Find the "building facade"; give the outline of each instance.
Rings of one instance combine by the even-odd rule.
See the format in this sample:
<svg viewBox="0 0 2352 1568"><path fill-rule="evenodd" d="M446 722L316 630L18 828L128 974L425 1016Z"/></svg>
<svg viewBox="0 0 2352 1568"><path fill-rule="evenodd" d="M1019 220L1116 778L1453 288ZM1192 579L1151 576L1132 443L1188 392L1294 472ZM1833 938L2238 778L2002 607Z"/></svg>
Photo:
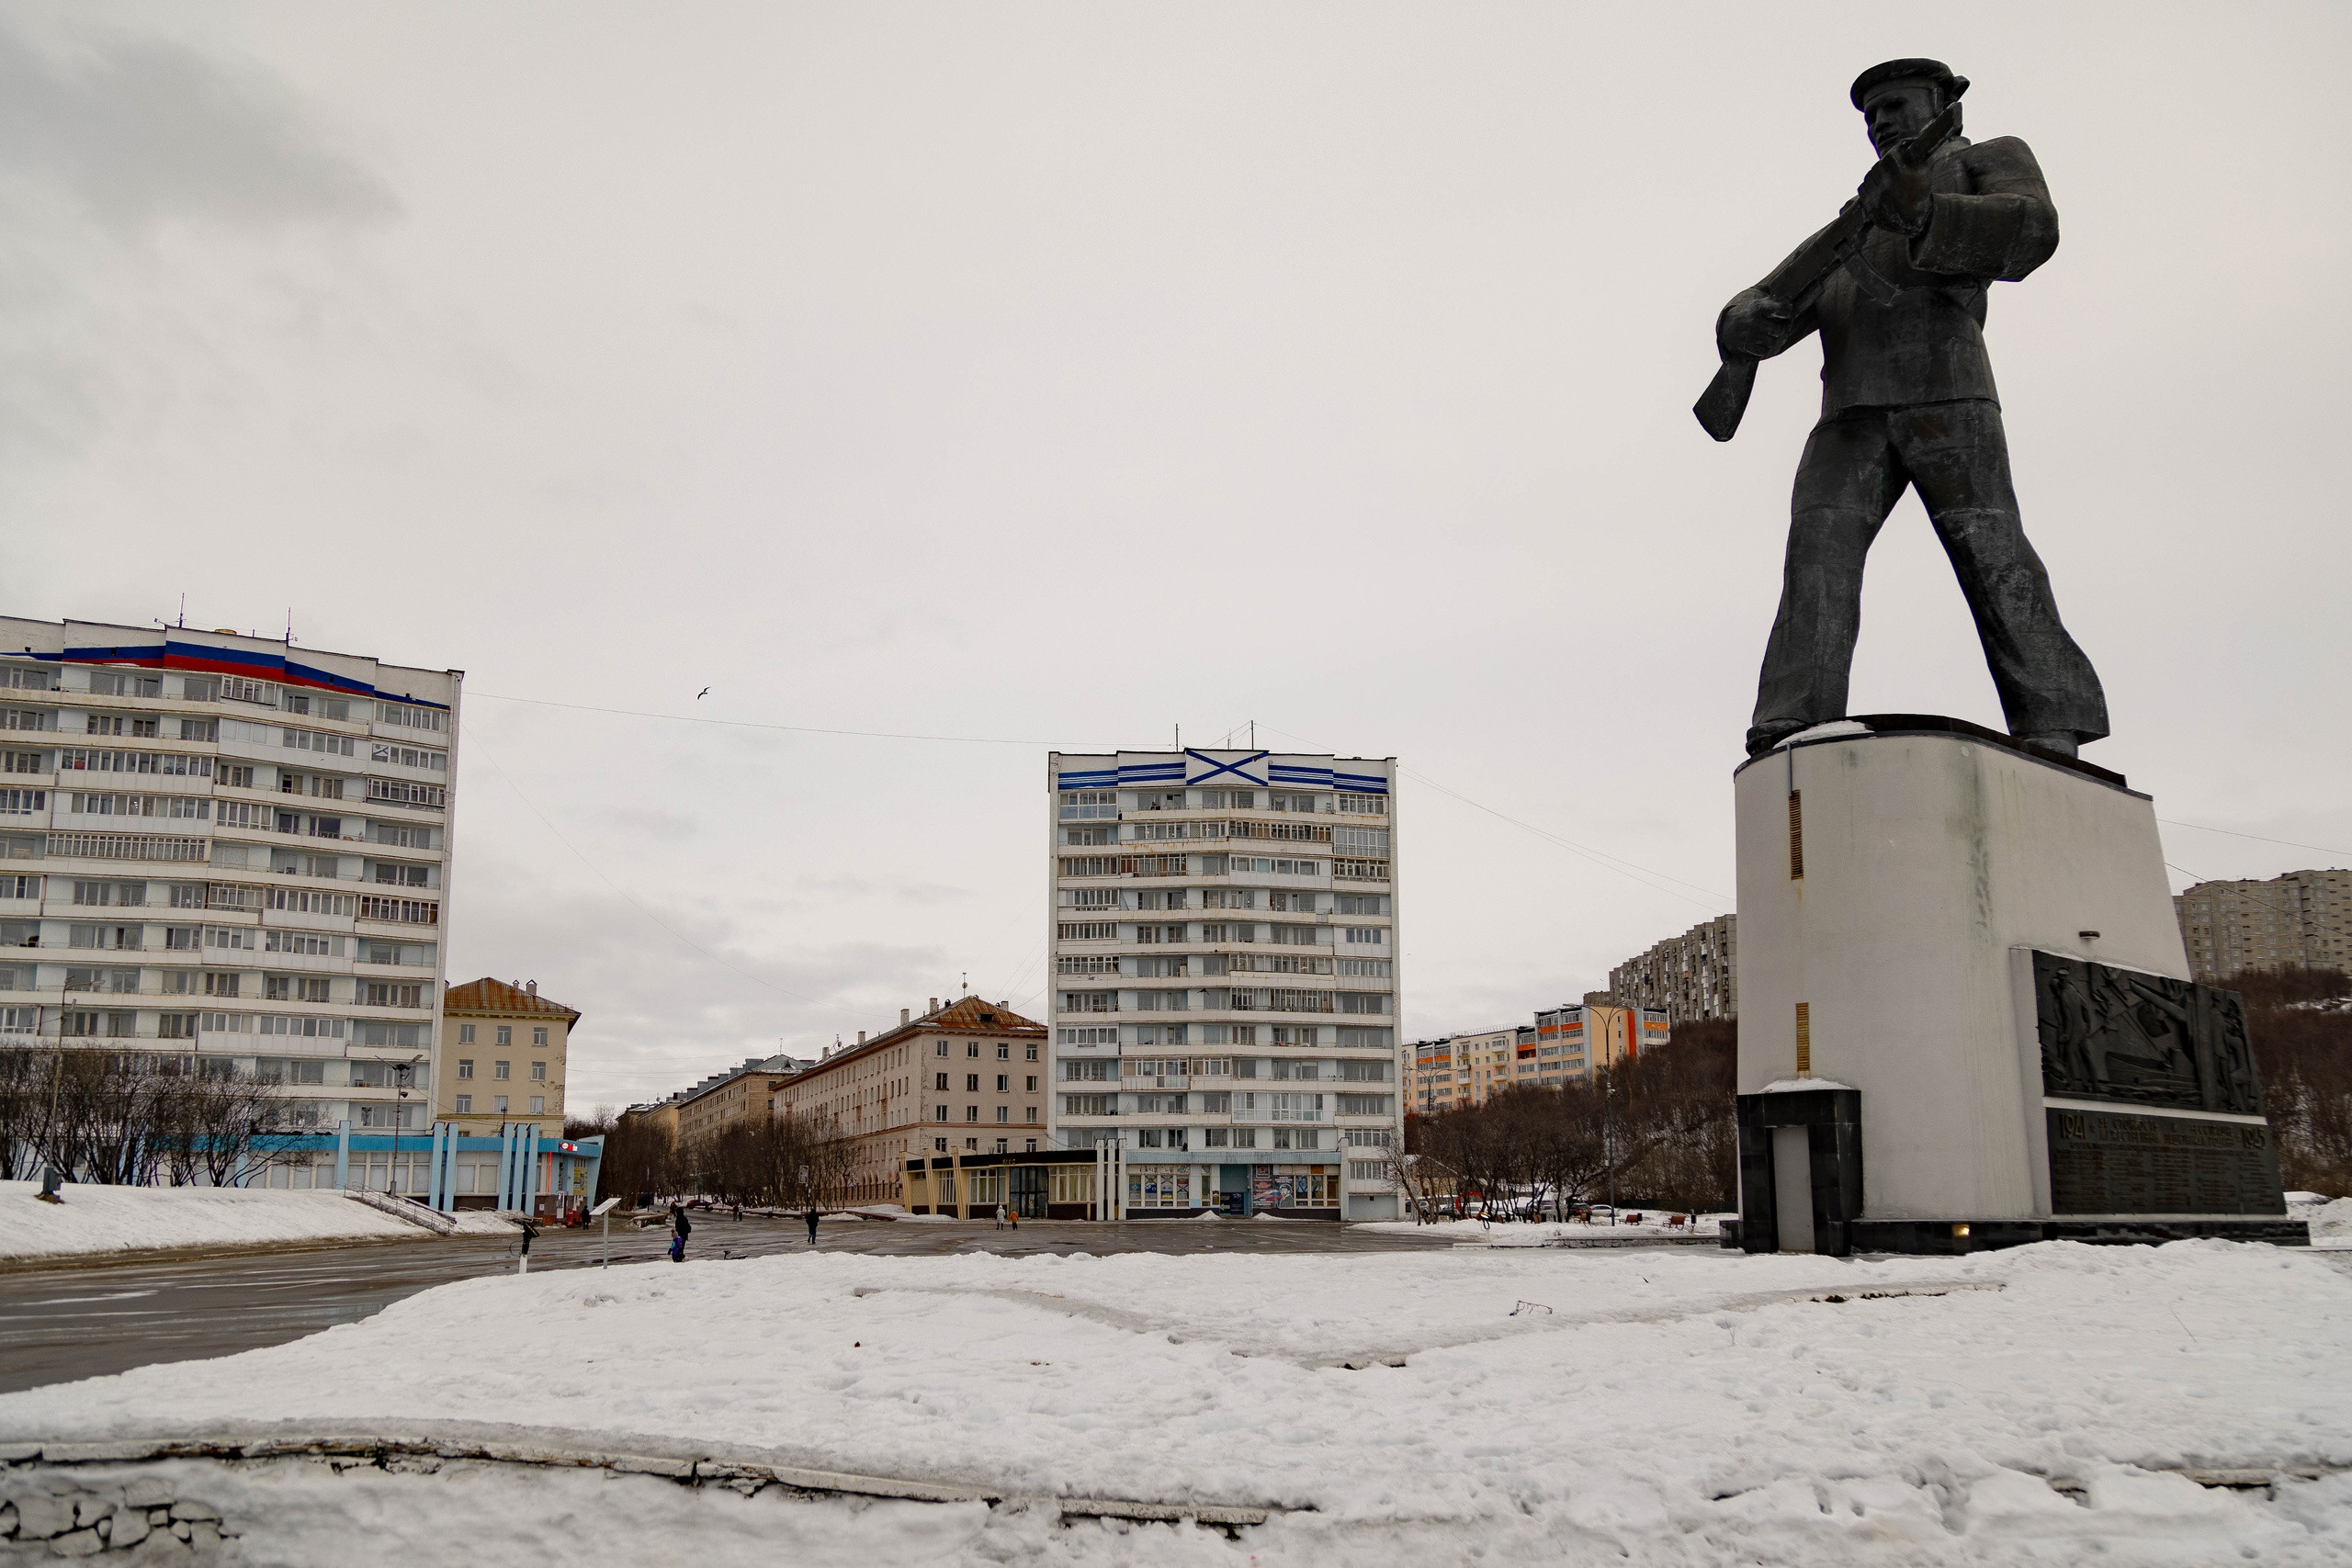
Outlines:
<svg viewBox="0 0 2352 1568"><path fill-rule="evenodd" d="M208 1071L214 1063L277 1082L287 1098L286 1133L253 1179L278 1186L359 1185L425 1192L428 1140L395 1136L427 1131L441 998L462 672L413 669L223 632L0 619L0 1043L138 1053Z"/></svg>
<svg viewBox="0 0 2352 1568"><path fill-rule="evenodd" d="M1664 1010L1673 1022L1683 1023L1736 1019L1737 1012L1736 969L1736 915L1724 915L1699 924L1678 937L1669 938L1611 971L1609 998L1615 1005Z"/></svg>
<svg viewBox="0 0 2352 1568"><path fill-rule="evenodd" d="M1403 1058L1397 1050L1396 841L1393 760L1193 749L1048 757L1048 947L1054 967L1050 1121L1056 1147L1117 1146L1123 1153L1129 1214L1275 1213L1356 1219L1395 1217L1398 1198L1386 1175L1386 1151L1402 1131Z"/></svg>
<svg viewBox="0 0 2352 1568"><path fill-rule="evenodd" d="M457 1122L463 1137L492 1135L503 1122L528 1121L559 1132L564 1124L569 1032L582 1016L579 1011L538 995L536 981L514 984L486 977L448 988L444 999L435 1095L436 1120Z"/></svg>
<svg viewBox="0 0 2352 1568"><path fill-rule="evenodd" d="M775 1114L815 1117L852 1143L851 1172L843 1199L854 1202L906 1202L905 1175L910 1158L938 1156L944 1167L966 1156L1037 1153L1048 1138L1047 1028L999 1003L967 996L944 1002L934 997L922 1018L903 1009L899 1026L871 1039L862 1031L856 1044L836 1048L780 1088Z"/></svg>
<svg viewBox="0 0 2352 1568"><path fill-rule="evenodd" d="M1623 1007L1589 1002L1538 1011L1533 1023L1417 1043L1409 1048L1408 1109L1422 1116L1484 1103L1505 1088L1559 1089L1643 1051L1662 1046L1671 1039L1668 1015L1664 1009Z"/></svg>
<svg viewBox="0 0 2352 1568"><path fill-rule="evenodd" d="M1434 1114L1468 1103L1466 1088L1455 1083L1453 1043L1451 1037L1413 1043L1408 1047L1407 1085L1408 1111L1418 1115Z"/></svg>
<svg viewBox="0 0 2352 1568"><path fill-rule="evenodd" d="M789 1082L811 1065L785 1054L764 1058L748 1058L737 1066L711 1076L673 1098L671 1108L675 1146L684 1148L718 1134L741 1122L770 1118L782 1108L781 1095Z"/></svg>
<svg viewBox="0 0 2352 1568"><path fill-rule="evenodd" d="M2213 985L2243 972L2318 968L2352 972L2352 869L2304 870L2266 881L2219 881L2196 884L2173 900L2195 980Z"/></svg>

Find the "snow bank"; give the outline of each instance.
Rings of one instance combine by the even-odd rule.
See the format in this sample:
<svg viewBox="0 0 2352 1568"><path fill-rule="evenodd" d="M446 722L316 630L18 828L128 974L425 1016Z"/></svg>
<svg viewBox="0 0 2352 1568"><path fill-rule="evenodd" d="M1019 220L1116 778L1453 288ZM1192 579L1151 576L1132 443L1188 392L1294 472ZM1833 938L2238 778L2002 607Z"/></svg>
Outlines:
<svg viewBox="0 0 2352 1568"><path fill-rule="evenodd" d="M141 1188L74 1184L62 1188L61 1204L41 1202L39 1182L0 1180L0 1259L13 1260L131 1250L178 1249L345 1239L420 1239L430 1234L417 1225L353 1201L339 1192L209 1188Z"/></svg>
<svg viewBox="0 0 2352 1568"><path fill-rule="evenodd" d="M2312 1241L2316 1245L2333 1246L2352 1246L2352 1198L2343 1198L2308 1208L2296 1207L2290 1213L2310 1223Z"/></svg>
<svg viewBox="0 0 2352 1568"><path fill-rule="evenodd" d="M1261 1562L1535 1562L1901 1564L2035 1561L2340 1562L2352 1556L2352 1477L2244 1494L2201 1488L2166 1468L2352 1464L2352 1282L2326 1254L2204 1240L2147 1249L2053 1244L1956 1258L1750 1258L1713 1248L1506 1251L1467 1247L1374 1255L886 1258L838 1253L482 1278L413 1295L369 1319L260 1352L0 1396L0 1438L127 1436L245 1420L487 1420L767 1447L809 1466L1050 1494L1312 1507L1316 1513L1250 1539ZM1151 1561L1238 1562L1226 1541L1195 1531Z"/></svg>

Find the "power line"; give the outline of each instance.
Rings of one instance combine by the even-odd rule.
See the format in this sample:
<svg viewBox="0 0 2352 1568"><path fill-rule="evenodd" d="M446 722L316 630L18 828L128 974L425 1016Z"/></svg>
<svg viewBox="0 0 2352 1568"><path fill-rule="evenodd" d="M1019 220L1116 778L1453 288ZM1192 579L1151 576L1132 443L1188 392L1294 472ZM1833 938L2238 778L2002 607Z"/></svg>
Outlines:
<svg viewBox="0 0 2352 1568"><path fill-rule="evenodd" d="M1471 807L1588 859L1605 869L1686 902L1716 911L1735 900L1716 891L1580 844L1472 798L1412 768L1400 766L1400 773ZM1647 879L1654 876L1708 896L1704 903ZM1266 724L1270 732L1294 740L1314 751L1321 750L1309 740Z"/></svg>
<svg viewBox="0 0 2352 1568"><path fill-rule="evenodd" d="M1000 738L934 735L902 732L880 732L789 725L650 712L472 691L467 695L518 704L665 721L760 730L851 738L884 739L953 743L985 744L1051 748L1052 742Z"/></svg>
<svg viewBox="0 0 2352 1568"><path fill-rule="evenodd" d="M2157 818L2160 823L2269 843L2314 851L2324 853L2352 857L2352 851L2280 840L2172 819Z"/></svg>

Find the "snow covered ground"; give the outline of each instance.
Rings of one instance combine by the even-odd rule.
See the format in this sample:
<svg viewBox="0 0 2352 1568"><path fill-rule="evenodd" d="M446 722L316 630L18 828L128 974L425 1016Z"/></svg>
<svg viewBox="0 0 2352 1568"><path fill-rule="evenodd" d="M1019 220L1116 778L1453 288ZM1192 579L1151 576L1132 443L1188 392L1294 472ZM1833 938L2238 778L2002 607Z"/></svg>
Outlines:
<svg viewBox="0 0 2352 1568"><path fill-rule="evenodd" d="M1718 1237L1721 1215L1684 1215L1687 1224L1679 1227L1666 1224L1667 1212L1645 1212L1642 1224L1568 1222L1491 1222L1480 1219L1446 1220L1426 1224L1411 1221L1366 1223L1359 1227L1372 1231L1406 1233L1448 1239L1458 1243L1494 1246L1539 1246L1578 1241L1632 1240L1637 1238Z"/></svg>
<svg viewBox="0 0 2352 1568"><path fill-rule="evenodd" d="M211 1188L141 1188L77 1184L63 1187L60 1204L41 1202L37 1182L0 1181L0 1260L138 1251L339 1240L421 1239L428 1231L334 1192Z"/></svg>
<svg viewBox="0 0 2352 1568"><path fill-rule="evenodd" d="M2054 1244L1959 1258L1748 1258L1711 1248L1609 1250L1453 1248L1375 1255L891 1258L831 1253L486 1278L438 1288L294 1345L0 1396L0 1440L144 1435L283 1418L354 1427L440 1419L527 1423L574 1436L636 1433L763 1448L811 1468L978 1484L1023 1495L1256 1504L1296 1510L1233 1542L1186 1526L1057 1534L1052 1557L1101 1562L1411 1564L1548 1562L1891 1564L2041 1562L2314 1563L2352 1562L2352 1280L2338 1256L2214 1241L2149 1249ZM793 1561L865 1564L907 1559L919 1515L941 1533L910 1561L1001 1561L978 1525L903 1509L874 1511L865 1530L811 1528ZM2263 1493L2208 1489L2171 1471L2283 1465L2346 1471Z"/></svg>

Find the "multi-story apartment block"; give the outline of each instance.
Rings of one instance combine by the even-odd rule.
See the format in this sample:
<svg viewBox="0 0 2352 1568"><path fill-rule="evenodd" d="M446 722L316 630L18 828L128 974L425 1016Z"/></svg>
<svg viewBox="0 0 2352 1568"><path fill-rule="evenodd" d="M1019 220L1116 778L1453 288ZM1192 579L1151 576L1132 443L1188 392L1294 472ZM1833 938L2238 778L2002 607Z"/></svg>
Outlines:
<svg viewBox="0 0 2352 1568"><path fill-rule="evenodd" d="M1516 1082L1516 1056L1521 1031L1515 1026L1453 1036L1455 1079L1460 1097L1455 1103L1481 1104Z"/></svg>
<svg viewBox="0 0 2352 1568"><path fill-rule="evenodd" d="M424 1191L428 1140L392 1141L399 1132L428 1129L434 1043L440 1012L461 671L411 669L228 633L0 619L0 1044L97 1049L237 1068L282 1085L289 1131L257 1179L279 1186L347 1185Z"/></svg>
<svg viewBox="0 0 2352 1568"><path fill-rule="evenodd" d="M539 995L536 980L514 985L486 977L451 987L445 995L435 1093L436 1119L457 1122L463 1137L494 1134L500 1122L528 1120L560 1129L564 1122L569 1034L582 1015L577 1010Z"/></svg>
<svg viewBox="0 0 2352 1568"><path fill-rule="evenodd" d="M1688 1023L1736 1018L1736 916L1725 915L1699 924L1677 938L1669 938L1611 971L1609 995L1617 1006L1664 1010L1674 1022Z"/></svg>
<svg viewBox="0 0 2352 1568"><path fill-rule="evenodd" d="M1051 1126L1060 1148L1112 1144L1122 1149L1130 1215L1266 1212L1351 1219L1394 1216L1398 1200L1386 1174L1386 1152L1401 1131L1394 761L1234 750L1048 757L1051 907L1046 939L1054 967Z"/></svg>
<svg viewBox="0 0 2352 1568"><path fill-rule="evenodd" d="M1536 1028L1539 1069L1546 1069L1555 1058L1565 1079L1614 1067L1622 1060L1671 1043L1670 1015L1664 1007L1629 1007L1587 1001L1538 1011Z"/></svg>
<svg viewBox="0 0 2352 1568"><path fill-rule="evenodd" d="M1645 1050L1657 1048L1670 1042L1669 1018L1664 1009L1623 1007L1588 1002L1537 1011L1534 1023L1416 1043L1410 1049L1409 1109L1423 1115L1483 1104L1506 1088L1558 1089Z"/></svg>
<svg viewBox="0 0 2352 1568"><path fill-rule="evenodd" d="M1408 1110L1414 1114L1431 1115L1453 1109L1459 1103L1467 1103L1466 1092L1455 1084L1453 1043L1451 1037L1413 1043L1408 1049L1408 1066L1407 1069Z"/></svg>
<svg viewBox="0 0 2352 1568"><path fill-rule="evenodd" d="M845 1201L904 1202L904 1171L910 1156L1035 1153L1047 1138L1048 1075L1046 1027L1012 1010L1007 1004L967 996L944 1001L933 997L922 1017L902 1009L899 1026L871 1039L862 1031L855 1044L834 1049L780 1089L776 1114L821 1116L831 1130L853 1140L853 1157Z"/></svg>
<svg viewBox="0 0 2352 1568"><path fill-rule="evenodd" d="M2313 968L2352 971L2352 870L2303 870L2267 881L2218 881L2195 884L2174 900L2194 978L2215 984L2241 972Z"/></svg>

